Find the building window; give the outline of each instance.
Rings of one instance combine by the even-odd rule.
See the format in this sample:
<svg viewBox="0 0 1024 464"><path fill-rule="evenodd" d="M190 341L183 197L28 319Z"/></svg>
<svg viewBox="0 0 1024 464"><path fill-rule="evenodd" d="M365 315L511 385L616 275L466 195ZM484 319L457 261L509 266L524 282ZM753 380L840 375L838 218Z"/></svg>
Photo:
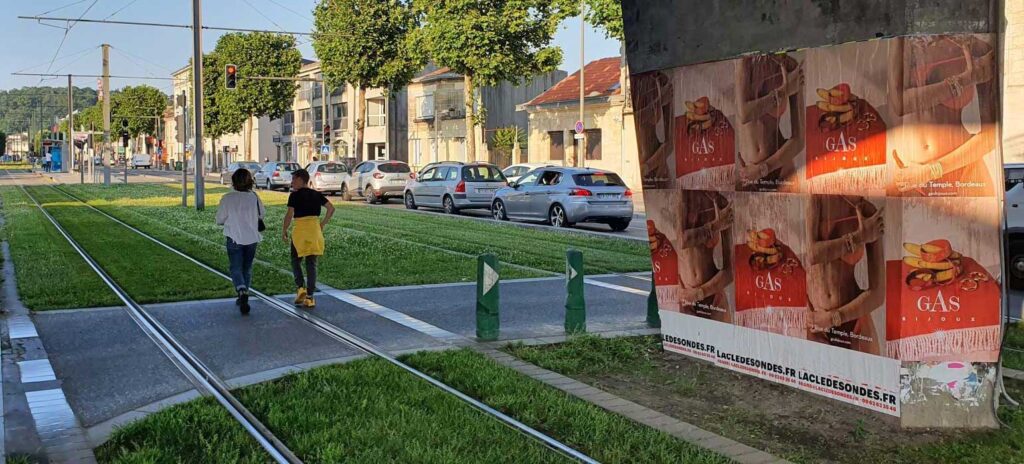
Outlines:
<svg viewBox="0 0 1024 464"><path fill-rule="evenodd" d="M367 106L366 110L367 118L367 126L373 127L374 126L385 126L385 103L383 99L372 99L367 101Z"/></svg>
<svg viewBox="0 0 1024 464"><path fill-rule="evenodd" d="M420 166L422 161L421 141L419 139L415 139L411 141L412 149L412 157L413 155L412 164L415 166Z"/></svg>
<svg viewBox="0 0 1024 464"><path fill-rule="evenodd" d="M432 119L434 116L434 111L435 107L434 102L434 94L427 94L416 98L416 119Z"/></svg>
<svg viewBox="0 0 1024 464"><path fill-rule="evenodd" d="M550 139L549 154L549 160L564 160L564 131L552 131L547 133Z"/></svg>
<svg viewBox="0 0 1024 464"><path fill-rule="evenodd" d="M586 160L602 160L601 143L601 129L591 129L585 131L587 144L586 151Z"/></svg>

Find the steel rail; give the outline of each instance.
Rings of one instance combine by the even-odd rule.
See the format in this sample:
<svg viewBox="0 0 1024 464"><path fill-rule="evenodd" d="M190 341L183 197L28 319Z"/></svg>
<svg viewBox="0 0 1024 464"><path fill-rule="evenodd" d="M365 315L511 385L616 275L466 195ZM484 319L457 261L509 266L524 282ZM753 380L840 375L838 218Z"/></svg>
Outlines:
<svg viewBox="0 0 1024 464"><path fill-rule="evenodd" d="M595 464L599 462L583 453L543 433L432 377L404 363L371 343L324 320L308 312L300 310L273 297L251 288L250 295L254 296L286 314L306 322L322 333L337 341L344 343L366 353L379 357L425 381L435 387L454 396L486 414L496 418L506 425L540 441L550 448L580 462ZM49 186L139 235L206 270L227 280L232 279L228 275L216 269L97 208L71 193L55 186Z"/></svg>
<svg viewBox="0 0 1024 464"><path fill-rule="evenodd" d="M88 265L127 307L127 312L142 330L168 357L199 390L213 396L259 443L276 462L283 464L302 464L301 460L245 407L230 391L229 387L139 304L130 297L127 293L70 235L60 224L22 185L22 190L47 219L78 253Z"/></svg>

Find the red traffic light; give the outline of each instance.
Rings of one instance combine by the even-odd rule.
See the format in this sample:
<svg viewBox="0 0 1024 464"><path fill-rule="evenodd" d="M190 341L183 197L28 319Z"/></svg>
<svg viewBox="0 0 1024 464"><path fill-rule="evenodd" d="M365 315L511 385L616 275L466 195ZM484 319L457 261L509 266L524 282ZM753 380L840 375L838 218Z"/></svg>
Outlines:
<svg viewBox="0 0 1024 464"><path fill-rule="evenodd" d="M237 68L233 65L227 65L227 73L232 74L236 73Z"/></svg>
<svg viewBox="0 0 1024 464"><path fill-rule="evenodd" d="M225 87L228 89L235 89L237 86L237 69L236 65L228 64L225 68Z"/></svg>

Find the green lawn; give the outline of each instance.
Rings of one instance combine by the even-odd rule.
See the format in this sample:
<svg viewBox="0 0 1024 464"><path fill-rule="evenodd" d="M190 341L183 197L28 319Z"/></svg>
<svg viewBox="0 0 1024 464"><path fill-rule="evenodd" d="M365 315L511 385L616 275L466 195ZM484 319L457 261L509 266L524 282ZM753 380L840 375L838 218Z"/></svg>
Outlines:
<svg viewBox="0 0 1024 464"><path fill-rule="evenodd" d="M487 252L497 253L504 262L555 272L564 272L564 251L570 247L583 249L590 273L637 271L650 268L645 244L615 239L565 234L441 217L413 214L402 211L367 207L332 198L339 210L324 232L329 246L321 265L322 281L339 288L355 288L467 281L475 280L475 258L466 256ZM69 191L111 214L148 232L163 228L165 233L180 234L176 228L213 241L222 241L220 228L213 223L216 205L225 189L215 187L207 189L207 210L203 212L180 208L180 193L177 186L137 184L104 188L99 186L63 186ZM287 246L277 238L286 198L282 193L260 192L269 210L267 223L269 230L258 256L284 269L289 266ZM550 275L506 266L503 278L532 277Z"/></svg>
<svg viewBox="0 0 1024 464"><path fill-rule="evenodd" d="M2 187L0 191L4 221L4 237L9 243L11 257L15 265L15 273L20 300L31 310L63 309L82 307L108 306L121 304L116 297L36 207L19 187Z"/></svg>
<svg viewBox="0 0 1024 464"><path fill-rule="evenodd" d="M1020 370L1024 370L1024 323L1017 323L1008 327L1005 339L1002 362L1004 367Z"/></svg>
<svg viewBox="0 0 1024 464"><path fill-rule="evenodd" d="M689 378L667 368L682 361L657 362L662 353L658 337L640 337L605 339L592 336L581 336L559 345L540 346L510 345L505 349L521 359L565 375L588 379L604 379L620 385L653 385L663 393L659 398L671 403L673 396L688 397L719 394L709 382L727 372L710 366L703 378ZM917 444L898 436L886 436L884 432L851 429L848 439L817 446L828 446L840 456L836 462L960 463L967 462L1015 463L1024 462L1024 410L1003 407L998 414L1006 426L997 431L967 432L937 437L921 445L922 434L926 439L928 432L914 432ZM815 420L799 430L785 429L777 430L771 414L752 413L739 406L730 408L721 415L705 413L706 424L696 424L742 442L775 437L773 446L780 448L775 452L796 462L819 462L824 450L807 444L817 434L816 427L829 427L824 423ZM1024 399L1024 382L1007 381L1007 387L1012 397ZM794 390L793 395L812 395Z"/></svg>
<svg viewBox="0 0 1024 464"><path fill-rule="evenodd" d="M239 398L305 462L541 463L570 461L380 359L367 359L346 364L324 367L236 391ZM603 462L672 463L725 463L723 458L589 404L519 374L469 350L412 354L404 361ZM96 452L100 462L261 462L267 459L215 403L208 400L199 400L165 410L122 428Z"/></svg>
<svg viewBox="0 0 1024 464"><path fill-rule="evenodd" d="M126 229L109 219L77 202L71 201L64 195L50 187L29 187L30 192L65 229L103 268L111 277L139 303L167 302L229 297L236 295L230 282L211 273L202 270L192 263ZM61 267L54 267L45 271L49 274ZM16 267L22 266L23 262L15 261Z"/></svg>

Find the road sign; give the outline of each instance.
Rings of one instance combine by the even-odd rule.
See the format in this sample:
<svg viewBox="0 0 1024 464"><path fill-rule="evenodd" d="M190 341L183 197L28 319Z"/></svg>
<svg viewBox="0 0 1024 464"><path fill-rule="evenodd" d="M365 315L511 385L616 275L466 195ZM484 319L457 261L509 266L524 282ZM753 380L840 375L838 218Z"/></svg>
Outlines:
<svg viewBox="0 0 1024 464"><path fill-rule="evenodd" d="M279 135L273 135L272 138L273 143L281 143L282 139L283 138Z"/></svg>
<svg viewBox="0 0 1024 464"><path fill-rule="evenodd" d="M476 315L477 337L481 340L490 341L497 340L500 329L499 313L500 301L499 291L500 271L498 259L495 254L485 254L478 257L477 276L477 294Z"/></svg>
<svg viewBox="0 0 1024 464"><path fill-rule="evenodd" d="M576 134L581 134L583 133L585 128L583 122L581 121L576 121L575 126L575 130Z"/></svg>
<svg viewBox="0 0 1024 464"><path fill-rule="evenodd" d="M325 144L320 147L320 153L323 155L329 155L330 153L330 146Z"/></svg>
<svg viewBox="0 0 1024 464"><path fill-rule="evenodd" d="M574 139L577 140L583 140L585 137L585 135L581 133L576 133L578 134L574 134Z"/></svg>

